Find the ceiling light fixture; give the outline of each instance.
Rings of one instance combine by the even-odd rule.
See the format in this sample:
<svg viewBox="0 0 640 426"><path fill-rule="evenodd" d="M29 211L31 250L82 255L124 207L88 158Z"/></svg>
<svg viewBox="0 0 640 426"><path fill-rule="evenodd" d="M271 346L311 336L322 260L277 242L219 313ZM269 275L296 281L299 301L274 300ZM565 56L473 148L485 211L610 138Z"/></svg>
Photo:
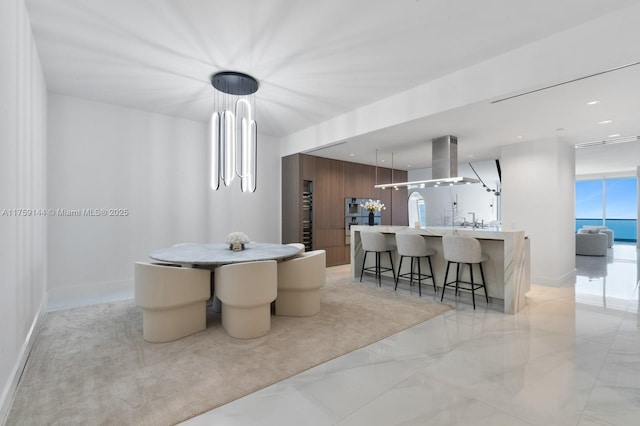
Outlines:
<svg viewBox="0 0 640 426"><path fill-rule="evenodd" d="M210 80L214 89L214 111L211 117L210 127L211 155L211 189L218 190L221 179L226 186L230 186L236 175L240 178L242 192L255 192L257 176L257 125L255 119L255 99L254 95L259 85L256 79L246 74L232 71L225 71L214 74Z"/></svg>
<svg viewBox="0 0 640 426"><path fill-rule="evenodd" d="M392 182L384 184L377 184L377 176L374 188L382 189L405 187L409 189L416 189L430 187L438 187L442 185L457 185L464 184L479 183L481 180L458 176L450 177L457 174L457 137L450 135L432 139L432 173L433 179L405 182L393 183L393 152L392 155ZM376 166L377 164L377 149L376 151Z"/></svg>
<svg viewBox="0 0 640 426"><path fill-rule="evenodd" d="M587 101L587 105L595 105L601 102L598 100L593 100L588 102Z"/></svg>
<svg viewBox="0 0 640 426"><path fill-rule="evenodd" d="M478 180L464 177L454 177L452 178L446 178L434 180L425 180L405 182L397 183L379 184L374 186L376 188L383 189L392 188L397 189L400 187L405 186L409 189L425 188L430 187L438 187L442 185L448 185L452 186L454 185L478 183Z"/></svg>
<svg viewBox="0 0 640 426"><path fill-rule="evenodd" d="M605 124L609 124L613 122L612 120L604 120L602 121L601 121L597 124L601 124L601 125Z"/></svg>

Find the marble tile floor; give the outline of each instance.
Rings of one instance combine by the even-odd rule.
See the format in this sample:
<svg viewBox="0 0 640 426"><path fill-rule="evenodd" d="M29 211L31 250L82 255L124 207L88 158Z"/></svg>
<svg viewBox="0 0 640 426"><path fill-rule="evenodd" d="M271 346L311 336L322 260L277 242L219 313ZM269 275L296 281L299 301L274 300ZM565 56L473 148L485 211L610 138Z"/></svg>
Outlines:
<svg viewBox="0 0 640 426"><path fill-rule="evenodd" d="M502 314L500 305L487 306L482 298L474 312L469 299L445 296L445 301L456 308L443 315L316 367L187 421L183 425L505 425L640 425L640 309L638 251L633 245L615 245L606 258L576 256L577 281L558 287L533 285L527 297L527 307L517 315ZM348 266L330 268L328 273L350 275ZM425 284L422 297L440 298ZM417 296L417 291L405 285L401 290ZM369 277L367 285L378 285Z"/></svg>

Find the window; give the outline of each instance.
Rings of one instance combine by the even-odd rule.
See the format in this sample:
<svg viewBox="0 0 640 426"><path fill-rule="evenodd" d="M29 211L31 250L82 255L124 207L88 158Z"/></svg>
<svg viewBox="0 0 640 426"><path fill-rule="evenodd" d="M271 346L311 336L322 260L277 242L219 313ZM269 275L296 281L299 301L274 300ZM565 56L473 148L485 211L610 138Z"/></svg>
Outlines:
<svg viewBox="0 0 640 426"><path fill-rule="evenodd" d="M619 241L636 241L637 237L637 178L615 178L615 179L605 179L605 220L606 226L614 231L615 239Z"/></svg>
<svg viewBox="0 0 640 426"><path fill-rule="evenodd" d="M637 242L637 203L638 197L637 178L632 178L614 178L595 180L577 181L575 190L576 204L576 231L584 226L605 226L614 231L615 241Z"/></svg>
<svg viewBox="0 0 640 426"><path fill-rule="evenodd" d="M419 192L415 191L410 194L408 201L408 205L409 225L412 226L419 222L421 227L426 227L426 221L425 206L423 196Z"/></svg>
<svg viewBox="0 0 640 426"><path fill-rule="evenodd" d="M575 190L576 226L576 230L585 226L602 226L604 214L603 209L603 180L589 180L587 181L577 181Z"/></svg>

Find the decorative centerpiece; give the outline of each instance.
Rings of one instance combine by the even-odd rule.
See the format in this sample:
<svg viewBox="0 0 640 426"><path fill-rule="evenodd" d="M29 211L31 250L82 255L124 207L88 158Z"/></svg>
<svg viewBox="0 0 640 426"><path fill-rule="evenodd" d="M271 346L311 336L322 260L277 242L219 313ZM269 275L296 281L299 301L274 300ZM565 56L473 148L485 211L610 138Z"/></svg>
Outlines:
<svg viewBox="0 0 640 426"><path fill-rule="evenodd" d="M368 223L370 227L375 224L374 220L375 216L375 212L378 212L384 209L386 209L383 203L378 200L369 199L366 203L361 206L369 211Z"/></svg>
<svg viewBox="0 0 640 426"><path fill-rule="evenodd" d="M229 245L231 250L236 251L240 251L245 249L245 244L248 244L250 241L249 237L245 234L241 232L232 232L226 236L225 243Z"/></svg>

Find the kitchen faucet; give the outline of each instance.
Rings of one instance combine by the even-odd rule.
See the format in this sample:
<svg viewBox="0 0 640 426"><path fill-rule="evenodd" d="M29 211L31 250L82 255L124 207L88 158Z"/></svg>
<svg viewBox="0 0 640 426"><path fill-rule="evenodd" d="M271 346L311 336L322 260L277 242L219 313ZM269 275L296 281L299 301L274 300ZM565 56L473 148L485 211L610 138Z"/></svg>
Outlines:
<svg viewBox="0 0 640 426"><path fill-rule="evenodd" d="M476 223L475 212L470 212L467 214L471 214L472 216L472 228L476 229Z"/></svg>

